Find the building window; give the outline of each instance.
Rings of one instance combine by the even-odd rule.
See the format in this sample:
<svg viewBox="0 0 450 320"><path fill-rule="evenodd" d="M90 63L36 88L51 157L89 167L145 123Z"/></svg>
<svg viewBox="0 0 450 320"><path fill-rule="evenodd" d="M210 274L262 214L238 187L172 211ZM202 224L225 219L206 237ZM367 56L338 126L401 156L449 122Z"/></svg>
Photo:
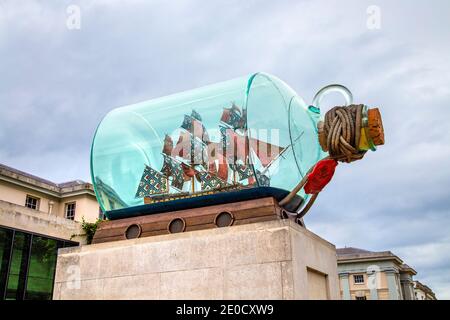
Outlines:
<svg viewBox="0 0 450 320"><path fill-rule="evenodd" d="M363 284L364 282L364 276L362 275L355 275L353 276L354 280L354 283L357 284Z"/></svg>
<svg viewBox="0 0 450 320"><path fill-rule="evenodd" d="M26 198L25 206L32 209L37 210L39 210L39 198L33 197L29 195L27 195Z"/></svg>
<svg viewBox="0 0 450 320"><path fill-rule="evenodd" d="M358 298L358 296L354 298L357 300L367 300L367 297L365 296L359 296Z"/></svg>
<svg viewBox="0 0 450 320"><path fill-rule="evenodd" d="M67 203L65 209L65 215L67 219L74 220L75 216L76 203Z"/></svg>

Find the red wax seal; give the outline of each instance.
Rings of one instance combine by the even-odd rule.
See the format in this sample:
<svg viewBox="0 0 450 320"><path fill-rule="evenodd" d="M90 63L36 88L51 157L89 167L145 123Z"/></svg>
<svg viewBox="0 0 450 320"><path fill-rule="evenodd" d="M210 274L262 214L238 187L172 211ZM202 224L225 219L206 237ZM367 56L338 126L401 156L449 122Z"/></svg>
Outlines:
<svg viewBox="0 0 450 320"><path fill-rule="evenodd" d="M333 159L323 159L317 163L314 167L312 171L308 176L308 180L304 187L305 192L308 194L316 194L320 192L331 180L334 174L337 165L337 161Z"/></svg>

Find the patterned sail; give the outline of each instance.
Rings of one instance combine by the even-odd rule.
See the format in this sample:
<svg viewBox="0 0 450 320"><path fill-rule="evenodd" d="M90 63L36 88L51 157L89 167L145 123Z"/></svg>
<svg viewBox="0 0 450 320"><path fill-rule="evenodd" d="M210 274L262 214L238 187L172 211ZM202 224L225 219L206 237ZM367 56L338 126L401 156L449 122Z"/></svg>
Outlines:
<svg viewBox="0 0 450 320"><path fill-rule="evenodd" d="M167 155L171 155L173 150L173 141L171 137L167 134L165 136L163 150L163 154Z"/></svg>
<svg viewBox="0 0 450 320"><path fill-rule="evenodd" d="M207 147L202 141L195 137L192 137L191 142L191 165L201 165L205 168L207 167L206 165L208 162Z"/></svg>
<svg viewBox="0 0 450 320"><path fill-rule="evenodd" d="M168 192L167 179L164 175L157 171L146 165L138 187L135 197L141 197L153 195L166 193Z"/></svg>
<svg viewBox="0 0 450 320"><path fill-rule="evenodd" d="M223 154L223 150L220 143L210 143L207 148L208 150L208 171L213 174L215 174L221 179L225 181L228 179L228 164L227 160Z"/></svg>
<svg viewBox="0 0 450 320"><path fill-rule="evenodd" d="M183 173L185 177L185 180L188 181L192 178L195 177L196 172L197 172L193 167L188 165L184 163L181 163L181 168L182 166Z"/></svg>
<svg viewBox="0 0 450 320"><path fill-rule="evenodd" d="M202 122L202 119L200 115L194 110L192 110L191 115L184 115L184 119L182 123L181 128L185 130L202 141L206 143L210 141L207 131Z"/></svg>
<svg viewBox="0 0 450 320"><path fill-rule="evenodd" d="M189 160L190 160L191 156L190 154L191 150L191 144L190 146L191 140L191 134L188 132L181 132L178 139L177 143L173 149L172 154L173 156L177 156L184 159Z"/></svg>
<svg viewBox="0 0 450 320"><path fill-rule="evenodd" d="M232 103L232 104L231 108L224 108L220 121L227 125L235 130L240 129L244 129L245 127L245 114L241 111L239 107Z"/></svg>
<svg viewBox="0 0 450 320"><path fill-rule="evenodd" d="M270 185L270 179L267 175L263 174L258 170L256 170L256 174L259 186L269 187Z"/></svg>
<svg viewBox="0 0 450 320"><path fill-rule="evenodd" d="M163 173L168 177L172 176L172 179L171 186L179 190L181 190L183 187L185 181L184 174L183 170L180 163L173 158L164 154L163 153L164 158L164 162L161 171Z"/></svg>
<svg viewBox="0 0 450 320"><path fill-rule="evenodd" d="M208 190L217 189L226 186L227 184L222 180L216 176L208 172L197 172L197 177L201 183L201 186L202 190Z"/></svg>
<svg viewBox="0 0 450 320"><path fill-rule="evenodd" d="M253 176L253 171L250 167L250 166L242 164L230 164L230 168L238 173L239 177L239 181L241 181L249 178Z"/></svg>
<svg viewBox="0 0 450 320"><path fill-rule="evenodd" d="M202 141L188 132L181 132L178 141L172 152L176 156L178 156L186 160L187 164L194 166L197 165L202 165L205 167L208 162L208 158L207 145Z"/></svg>

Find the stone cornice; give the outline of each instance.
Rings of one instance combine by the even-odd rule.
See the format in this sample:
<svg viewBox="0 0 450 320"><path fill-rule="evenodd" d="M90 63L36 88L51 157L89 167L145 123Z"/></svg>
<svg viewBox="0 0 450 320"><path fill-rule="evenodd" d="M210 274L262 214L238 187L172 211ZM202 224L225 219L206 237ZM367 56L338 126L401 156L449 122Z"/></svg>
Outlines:
<svg viewBox="0 0 450 320"><path fill-rule="evenodd" d="M36 191L57 198L63 198L80 195L88 195L95 196L94 189L91 183L81 183L68 186L62 186L37 177L16 171L11 170L4 166L0 166L0 180L22 187Z"/></svg>
<svg viewBox="0 0 450 320"><path fill-rule="evenodd" d="M362 262L377 261L385 261L392 260L396 262L401 265L403 262L400 258L389 251L385 251L387 252L377 252L364 254L344 255L338 255L337 260L338 264Z"/></svg>

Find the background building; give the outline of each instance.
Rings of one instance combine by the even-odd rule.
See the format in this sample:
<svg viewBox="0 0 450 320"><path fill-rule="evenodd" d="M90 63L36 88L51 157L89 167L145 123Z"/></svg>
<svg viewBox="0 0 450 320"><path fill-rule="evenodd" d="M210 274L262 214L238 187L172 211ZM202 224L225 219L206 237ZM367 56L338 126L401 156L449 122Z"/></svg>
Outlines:
<svg viewBox="0 0 450 320"><path fill-rule="evenodd" d="M0 164L0 201L6 202L29 208L47 214L76 221L81 221L83 217L87 222L95 222L101 215L92 184L77 180L58 184L4 165Z"/></svg>
<svg viewBox="0 0 450 320"><path fill-rule="evenodd" d="M91 184L79 180L58 184L0 164L0 300L7 299L52 299L57 252L59 248L78 245L84 239L80 236L83 232L80 221L84 218L87 222L93 222L102 216Z"/></svg>
<svg viewBox="0 0 450 320"><path fill-rule="evenodd" d="M435 295L433 291L427 286L423 284L419 281L414 281L414 288L416 300L437 300Z"/></svg>
<svg viewBox="0 0 450 320"><path fill-rule="evenodd" d="M341 297L345 300L416 300L416 290L413 278L417 273L415 270L406 264L396 255L389 251L376 252L350 247L337 249L337 253L338 271L340 283Z"/></svg>

